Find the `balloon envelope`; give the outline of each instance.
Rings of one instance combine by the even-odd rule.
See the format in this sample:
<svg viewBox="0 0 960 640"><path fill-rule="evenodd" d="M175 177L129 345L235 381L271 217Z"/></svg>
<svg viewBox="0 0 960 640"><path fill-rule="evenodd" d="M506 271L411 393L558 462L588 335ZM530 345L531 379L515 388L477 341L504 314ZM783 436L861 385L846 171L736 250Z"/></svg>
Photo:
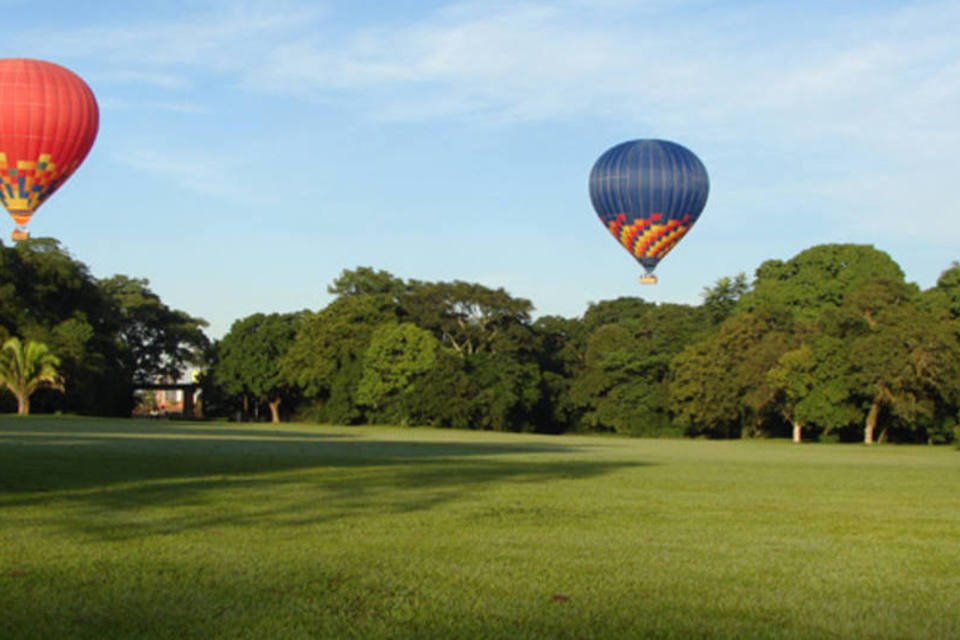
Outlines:
<svg viewBox="0 0 960 640"><path fill-rule="evenodd" d="M67 180L88 154L97 134L99 119L97 103L91 90L79 76L59 65L39 60L14 58L0 60L0 200L19 227L26 225L37 208ZM20 229L21 238L27 234Z"/></svg>
<svg viewBox="0 0 960 640"><path fill-rule="evenodd" d="M623 247L650 273L670 250L682 239L699 217L705 205L709 190L709 180L705 167L696 155L681 145L666 140L635 140L619 144L602 154L591 171L589 182L590 198L600 220Z"/></svg>

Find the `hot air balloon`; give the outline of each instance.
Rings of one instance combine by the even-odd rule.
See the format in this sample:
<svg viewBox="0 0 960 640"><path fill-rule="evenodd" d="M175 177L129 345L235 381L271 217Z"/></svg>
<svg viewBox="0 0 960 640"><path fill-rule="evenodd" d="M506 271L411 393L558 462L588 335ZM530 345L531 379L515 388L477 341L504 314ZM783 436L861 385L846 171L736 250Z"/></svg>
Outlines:
<svg viewBox="0 0 960 640"><path fill-rule="evenodd" d="M12 239L18 241L30 237L25 227L34 213L73 173L87 156L98 131L98 106L92 91L82 79L64 67L45 61L18 58L0 59L0 199L16 224Z"/></svg>
<svg viewBox="0 0 960 640"><path fill-rule="evenodd" d="M681 145L665 140L646 139L625 142L615 146L603 153L592 168L589 180L589 191L592 204L602 223L625 249L645 268L647 274L639 279L642 284L655 284L657 280L653 272L657 265L685 235L698 219L705 205L709 190L709 180L705 167L696 155Z"/></svg>

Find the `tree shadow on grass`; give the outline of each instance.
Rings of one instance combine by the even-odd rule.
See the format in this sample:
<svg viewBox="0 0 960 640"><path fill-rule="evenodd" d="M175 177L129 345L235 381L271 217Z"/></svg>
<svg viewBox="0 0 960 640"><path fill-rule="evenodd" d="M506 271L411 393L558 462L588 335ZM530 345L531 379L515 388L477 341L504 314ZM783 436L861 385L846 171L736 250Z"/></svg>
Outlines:
<svg viewBox="0 0 960 640"><path fill-rule="evenodd" d="M46 516L38 525L80 531L103 540L269 524L279 527L296 527L373 514L400 514L426 510L460 499L499 483L530 484L591 477L644 463L602 462L572 455L588 448L566 444L520 440L513 442L398 440L355 438L341 432L277 430L158 425L112 422L105 426L68 423L66 428L51 427L49 422L28 431L0 424L0 508L57 506L57 516Z"/></svg>

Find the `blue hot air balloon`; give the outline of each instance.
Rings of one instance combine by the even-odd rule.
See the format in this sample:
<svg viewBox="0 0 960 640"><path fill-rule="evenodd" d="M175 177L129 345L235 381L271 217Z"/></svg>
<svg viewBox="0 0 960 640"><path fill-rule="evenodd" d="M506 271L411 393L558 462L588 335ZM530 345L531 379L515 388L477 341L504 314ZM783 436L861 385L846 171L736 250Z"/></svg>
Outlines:
<svg viewBox="0 0 960 640"><path fill-rule="evenodd" d="M700 216L708 197L709 181L705 167L696 155L681 145L665 140L645 139L625 142L611 148L601 155L591 171L589 182L590 198L600 220L616 239L646 270L647 275L641 278L641 283L655 283L654 269L667 253L683 238Z"/></svg>

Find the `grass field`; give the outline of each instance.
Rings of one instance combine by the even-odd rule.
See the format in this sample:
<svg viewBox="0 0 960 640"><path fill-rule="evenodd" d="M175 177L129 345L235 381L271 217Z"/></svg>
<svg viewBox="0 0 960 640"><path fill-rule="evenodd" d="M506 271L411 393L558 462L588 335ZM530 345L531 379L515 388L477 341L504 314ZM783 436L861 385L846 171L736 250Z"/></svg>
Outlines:
<svg viewBox="0 0 960 640"><path fill-rule="evenodd" d="M153 421L0 417L0 638L610 638L623 637L960 638L960 452L951 448L648 440L533 436L412 429L226 425Z"/></svg>

